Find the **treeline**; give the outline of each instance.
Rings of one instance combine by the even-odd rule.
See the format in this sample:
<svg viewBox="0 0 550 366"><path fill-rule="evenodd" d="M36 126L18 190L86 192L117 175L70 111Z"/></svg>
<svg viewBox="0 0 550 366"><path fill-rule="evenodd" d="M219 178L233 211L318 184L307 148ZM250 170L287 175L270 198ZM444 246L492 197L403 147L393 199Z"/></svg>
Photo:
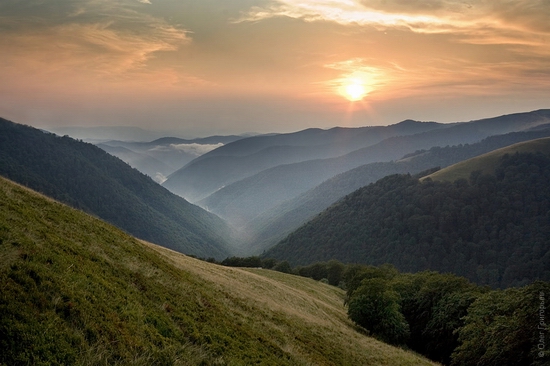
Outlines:
<svg viewBox="0 0 550 366"><path fill-rule="evenodd" d="M345 274L347 293L348 314L351 320L368 330L373 336L392 344L405 346L435 361L450 365L548 365L550 356L547 340L550 335L545 317L545 311L550 293L550 283L539 281L523 287L503 290L491 290L487 287L480 287L461 277L429 271L412 274L400 273L392 266L384 265L379 267L367 266L349 267Z"/></svg>
<svg viewBox="0 0 550 366"><path fill-rule="evenodd" d="M550 157L539 153L524 153L504 156L494 173L489 175L473 172L469 180L462 179L452 182L420 181L409 175L395 175L384 178L347 196L339 202L293 233L265 254L270 257L288 261L295 265L336 259L346 263L356 262L375 265L391 263L401 271L414 272L429 270L455 273L479 284L503 288L523 285L538 279L550 281L550 162Z"/></svg>
<svg viewBox="0 0 550 366"><path fill-rule="evenodd" d="M393 265L385 264L377 267L357 264L344 264L335 260L291 268L288 263L254 256L245 258L232 257L218 263L226 266L267 268L315 279L346 289L345 301L350 319L363 328L371 335L385 342L411 349L435 361L448 365L546 365L550 356L548 342L550 338L545 312L550 294L550 283L539 281L520 288L511 288L504 290L492 290L488 287L476 285L457 275L426 271L413 274L399 272Z"/></svg>
<svg viewBox="0 0 550 366"><path fill-rule="evenodd" d="M341 286L346 265L336 260L331 260L327 262L320 262L305 266L297 266L292 268L288 261L278 261L272 258L262 258L258 256L251 256L249 257L229 257L220 262L215 261L212 257L208 259L209 262L231 267L257 268L270 269L285 273L311 278L317 281L322 281L334 286Z"/></svg>

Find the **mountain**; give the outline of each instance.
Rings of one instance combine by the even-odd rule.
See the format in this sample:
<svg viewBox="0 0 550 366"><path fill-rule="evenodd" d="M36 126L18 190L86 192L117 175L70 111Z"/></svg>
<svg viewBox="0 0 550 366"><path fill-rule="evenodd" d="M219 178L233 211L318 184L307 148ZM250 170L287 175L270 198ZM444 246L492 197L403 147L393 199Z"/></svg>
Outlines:
<svg viewBox="0 0 550 366"><path fill-rule="evenodd" d="M111 146L104 144L97 144L98 147L110 154L120 159L144 174L150 177L158 183L162 183L165 179L165 177L177 169L145 153L139 153L124 147L118 146Z"/></svg>
<svg viewBox="0 0 550 366"><path fill-rule="evenodd" d="M395 161L366 164L335 176L325 181L316 187L257 216L247 224L243 231L247 233L244 245L247 249L247 254L259 254L277 243L293 231L338 200L348 194L360 188L391 174L416 174L435 167L445 167L482 154L523 141L550 136L550 128L523 132L516 132L489 137L478 143L441 147L434 147L428 150L420 150L407 155L403 158Z"/></svg>
<svg viewBox="0 0 550 366"><path fill-rule="evenodd" d="M345 294L341 289L308 279L267 270L230 268L200 261L152 244L142 242L91 216L63 205L0 177L0 314L0 365L92 364L173 365L342 365L434 365L419 355L382 343L359 332L347 316L343 301Z"/></svg>
<svg viewBox="0 0 550 366"><path fill-rule="evenodd" d="M470 161L471 170L469 180L462 179L452 182L427 179L422 182L409 175L391 175L352 193L291 234L264 255L294 264L303 264L332 259L370 264L391 263L402 271L416 272L429 269L444 272L452 272L479 284L501 287L522 285L537 279L550 280L550 186L550 156L544 152L549 152L550 137L511 146L497 153L501 156L496 165L493 152ZM481 165L491 174L484 174L478 170Z"/></svg>
<svg viewBox="0 0 550 366"><path fill-rule="evenodd" d="M8 178L103 219L138 237L181 252L206 257L224 258L231 253L231 231L220 218L200 208L169 192L147 177L120 160L108 154L94 145L44 132L39 130L0 119L0 174Z"/></svg>
<svg viewBox="0 0 550 366"><path fill-rule="evenodd" d="M123 139L131 141L145 141L161 137L166 134L165 132L148 130L137 127L129 126L93 126L89 127L75 126L49 128L48 131L49 131L59 135L67 135L73 138L83 140L89 142L96 142L117 139Z"/></svg>
<svg viewBox="0 0 550 366"><path fill-rule="evenodd" d="M97 146L126 162L143 173L150 176L160 184L171 174L199 156L226 144L243 138L243 136L229 135L231 136L212 136L203 138L191 139L185 139L173 137L164 137L148 142L139 142L114 140L106 141L97 144Z"/></svg>
<svg viewBox="0 0 550 366"><path fill-rule="evenodd" d="M396 136L385 139L373 145L356 150L344 155L332 158L311 160L289 164L280 165L267 169L223 187L197 203L223 218L236 227L246 226L260 215L270 212L285 201L293 199L336 175L369 163L384 162L401 159L404 155L419 150L440 146L467 144L478 142L491 135L527 130L541 124L546 124L550 119L550 110L536 111L449 125L437 128L425 128L429 131L413 134ZM395 126L409 127L417 125L421 127L422 122L406 121ZM185 170L189 181L194 179L194 170ZM217 169L210 172L215 183L217 175ZM240 174L239 168L232 168L234 176ZM198 174L200 178L206 174ZM411 127L408 132L414 131ZM207 185L206 181L202 184Z"/></svg>
<svg viewBox="0 0 550 366"><path fill-rule="evenodd" d="M232 183L253 175L262 171L279 165L340 156L363 147L372 145L390 137L417 133L430 130L447 128L448 125L433 123L422 123L411 121L405 121L396 125L380 127L317 129L310 129L288 134L256 136L239 140L221 147L199 157L171 175L163 185L175 193L191 201L196 202Z"/></svg>

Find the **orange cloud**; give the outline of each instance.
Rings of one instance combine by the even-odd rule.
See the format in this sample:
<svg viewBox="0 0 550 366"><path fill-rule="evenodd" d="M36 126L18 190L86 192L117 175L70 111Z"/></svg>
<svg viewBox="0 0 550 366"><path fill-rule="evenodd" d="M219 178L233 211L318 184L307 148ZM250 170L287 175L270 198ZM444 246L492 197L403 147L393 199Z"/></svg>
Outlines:
<svg viewBox="0 0 550 366"><path fill-rule="evenodd" d="M0 18L0 25L7 29L0 39L0 47L5 51L0 63L0 67L13 70L12 76L19 78L40 77L46 84L62 77L64 83L92 78L95 82L129 80L140 74L150 61L160 52L175 51L190 44L192 41L188 31L167 23L162 19L138 11L130 6L117 8L115 12L109 1L79 2L72 8L67 8L67 15L60 17L32 16L6 17ZM160 74L166 74L165 70L159 70Z"/></svg>
<svg viewBox="0 0 550 366"><path fill-rule="evenodd" d="M435 0L418 2L397 0L322 0L277 0L267 7L253 7L238 21L258 21L275 17L299 18L309 22L319 21L334 22L344 25L370 26L379 29L388 29L395 28L406 29L419 33L450 33L465 36L465 41L490 43L492 38L497 44L504 40L508 43L525 43L525 33L532 35L550 35L550 26L547 20L550 18L550 6L542 1L531 1L521 0L509 1L504 4L495 1L483 0L472 3L453 0Z"/></svg>

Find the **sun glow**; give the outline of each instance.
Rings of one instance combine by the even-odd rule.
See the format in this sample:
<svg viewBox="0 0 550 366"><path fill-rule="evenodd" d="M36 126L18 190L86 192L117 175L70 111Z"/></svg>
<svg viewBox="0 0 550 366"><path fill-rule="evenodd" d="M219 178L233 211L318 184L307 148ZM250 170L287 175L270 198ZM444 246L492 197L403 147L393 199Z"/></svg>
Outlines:
<svg viewBox="0 0 550 366"><path fill-rule="evenodd" d="M347 99L352 102L359 101L366 97L373 89L373 88L366 79L362 78L348 78L340 81L340 85L338 89L339 94Z"/></svg>
<svg viewBox="0 0 550 366"><path fill-rule="evenodd" d="M345 86L344 91L344 95L348 100L353 101L358 101L364 98L367 94L368 93L366 88L364 84L358 83L357 82Z"/></svg>
<svg viewBox="0 0 550 366"><path fill-rule="evenodd" d="M346 60L325 65L327 68L340 71L340 77L326 82L330 89L351 102L360 101L366 97L372 92L380 88L386 78L384 70L369 65L364 59L357 58Z"/></svg>

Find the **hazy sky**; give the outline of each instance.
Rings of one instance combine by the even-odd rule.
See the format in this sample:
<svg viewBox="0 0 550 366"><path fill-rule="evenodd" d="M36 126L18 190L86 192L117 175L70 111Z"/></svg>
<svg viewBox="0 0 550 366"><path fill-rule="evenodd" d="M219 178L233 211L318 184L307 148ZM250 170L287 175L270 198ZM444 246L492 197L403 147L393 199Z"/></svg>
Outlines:
<svg viewBox="0 0 550 366"><path fill-rule="evenodd" d="M110 125L128 125L159 129L180 129L191 135L249 132L286 132L312 127L387 125L406 119L446 122L461 121L550 107L550 0L483 0L477 1L431 0L419 1L397 0L0 0L0 117L40 127Z"/></svg>

